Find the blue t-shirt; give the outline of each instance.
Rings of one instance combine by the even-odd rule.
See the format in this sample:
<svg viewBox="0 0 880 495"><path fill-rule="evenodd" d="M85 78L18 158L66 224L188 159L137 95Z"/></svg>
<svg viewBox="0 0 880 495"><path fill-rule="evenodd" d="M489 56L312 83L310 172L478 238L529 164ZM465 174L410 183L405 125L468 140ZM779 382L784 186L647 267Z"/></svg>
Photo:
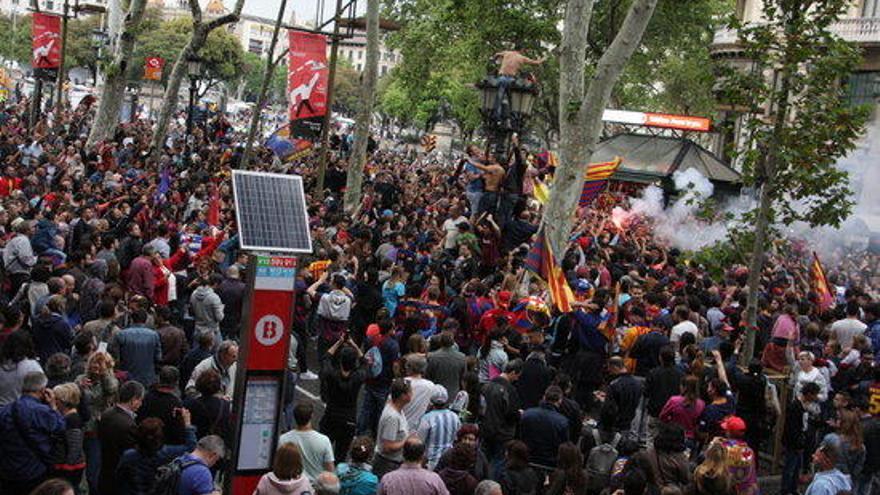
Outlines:
<svg viewBox="0 0 880 495"><path fill-rule="evenodd" d="M188 467L181 472L179 487L178 491L179 495L205 495L213 493L215 489L212 475L209 468L199 459L190 454L185 454L179 458L184 463L195 460L196 464Z"/></svg>
<svg viewBox="0 0 880 495"><path fill-rule="evenodd" d="M382 295L384 304L391 317L395 315L400 298L405 295L405 285L400 282L392 283L391 281L387 281L383 284Z"/></svg>
<svg viewBox="0 0 880 495"><path fill-rule="evenodd" d="M465 188L467 192L482 192L484 189L484 185L482 177L479 177L472 180L467 183ZM477 168L469 161L465 164L465 170L470 173L482 175L482 171Z"/></svg>

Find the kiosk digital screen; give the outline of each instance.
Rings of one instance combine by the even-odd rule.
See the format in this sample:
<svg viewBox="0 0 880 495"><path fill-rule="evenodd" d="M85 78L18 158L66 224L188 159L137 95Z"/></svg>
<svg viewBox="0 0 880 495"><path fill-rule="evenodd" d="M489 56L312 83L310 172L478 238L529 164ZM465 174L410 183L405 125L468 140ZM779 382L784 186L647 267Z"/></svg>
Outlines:
<svg viewBox="0 0 880 495"><path fill-rule="evenodd" d="M276 413L279 403L281 383L281 378L272 376L253 376L246 379L245 393L237 467L238 470L263 470L270 469L274 443L276 436Z"/></svg>

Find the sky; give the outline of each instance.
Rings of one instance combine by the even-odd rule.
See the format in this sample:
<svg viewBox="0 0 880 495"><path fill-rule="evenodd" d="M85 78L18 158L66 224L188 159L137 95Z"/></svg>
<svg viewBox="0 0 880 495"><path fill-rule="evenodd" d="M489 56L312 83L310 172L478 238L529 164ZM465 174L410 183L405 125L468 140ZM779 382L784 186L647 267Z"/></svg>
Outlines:
<svg viewBox="0 0 880 495"><path fill-rule="evenodd" d="M318 4L320 0L288 0L287 5L287 11L285 15L285 20L289 20L291 12L296 12L296 18L300 24L308 20L314 22L316 13L318 10ZM246 0L243 9L244 13L272 19L276 17L281 0ZM335 0L324 0L324 20L333 15L332 11L335 6ZM361 0L357 2L357 11L360 15L366 10L366 0ZM234 6L236 0L224 0L225 5L230 9Z"/></svg>

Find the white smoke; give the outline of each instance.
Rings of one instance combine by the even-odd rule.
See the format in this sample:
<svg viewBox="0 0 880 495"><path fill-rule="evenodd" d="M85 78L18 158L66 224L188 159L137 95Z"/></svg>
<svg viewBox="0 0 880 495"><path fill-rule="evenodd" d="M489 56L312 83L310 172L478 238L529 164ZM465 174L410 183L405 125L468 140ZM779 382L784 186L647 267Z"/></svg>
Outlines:
<svg viewBox="0 0 880 495"><path fill-rule="evenodd" d="M827 227L812 228L805 223L796 223L784 231L787 236L802 239L825 260L837 259L845 250L853 249L860 250L866 248L871 233L880 233L880 195L876 191L876 185L880 183L880 112L876 113L872 121L868 123L866 131L852 152L838 161L837 166L848 173L855 204L851 216L843 222L839 228Z"/></svg>
<svg viewBox="0 0 880 495"><path fill-rule="evenodd" d="M664 193L659 187L652 185L644 189L642 195L632 200L628 210L618 207L612 211L612 220L619 226L624 227L638 217L644 218L651 221L656 239L672 247L687 251L697 250L711 245L726 238L730 224L723 214L732 213L736 216L747 209L747 204L740 200L731 201L721 206L721 214L717 220L708 221L697 216L703 202L714 194L714 185L696 169L688 170L675 172L672 178L677 192L677 199L668 208L664 208Z"/></svg>

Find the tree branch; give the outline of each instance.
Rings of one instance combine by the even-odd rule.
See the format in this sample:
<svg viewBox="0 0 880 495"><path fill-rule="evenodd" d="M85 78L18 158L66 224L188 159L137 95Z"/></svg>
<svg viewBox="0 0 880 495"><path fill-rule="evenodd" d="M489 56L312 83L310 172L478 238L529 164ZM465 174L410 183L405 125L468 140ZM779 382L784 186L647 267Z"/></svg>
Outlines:
<svg viewBox="0 0 880 495"><path fill-rule="evenodd" d="M285 50L280 53L273 62L273 66L277 66L289 53L289 48L285 48Z"/></svg>
<svg viewBox="0 0 880 495"><path fill-rule="evenodd" d="M200 25L203 19L202 15L202 11L200 6L198 0L188 0L190 10L193 20L194 25Z"/></svg>
<svg viewBox="0 0 880 495"><path fill-rule="evenodd" d="M206 24L208 31L209 32L223 25L237 22L240 18L241 13L245 0L237 0L232 12L211 21ZM194 2L198 0L190 0Z"/></svg>

